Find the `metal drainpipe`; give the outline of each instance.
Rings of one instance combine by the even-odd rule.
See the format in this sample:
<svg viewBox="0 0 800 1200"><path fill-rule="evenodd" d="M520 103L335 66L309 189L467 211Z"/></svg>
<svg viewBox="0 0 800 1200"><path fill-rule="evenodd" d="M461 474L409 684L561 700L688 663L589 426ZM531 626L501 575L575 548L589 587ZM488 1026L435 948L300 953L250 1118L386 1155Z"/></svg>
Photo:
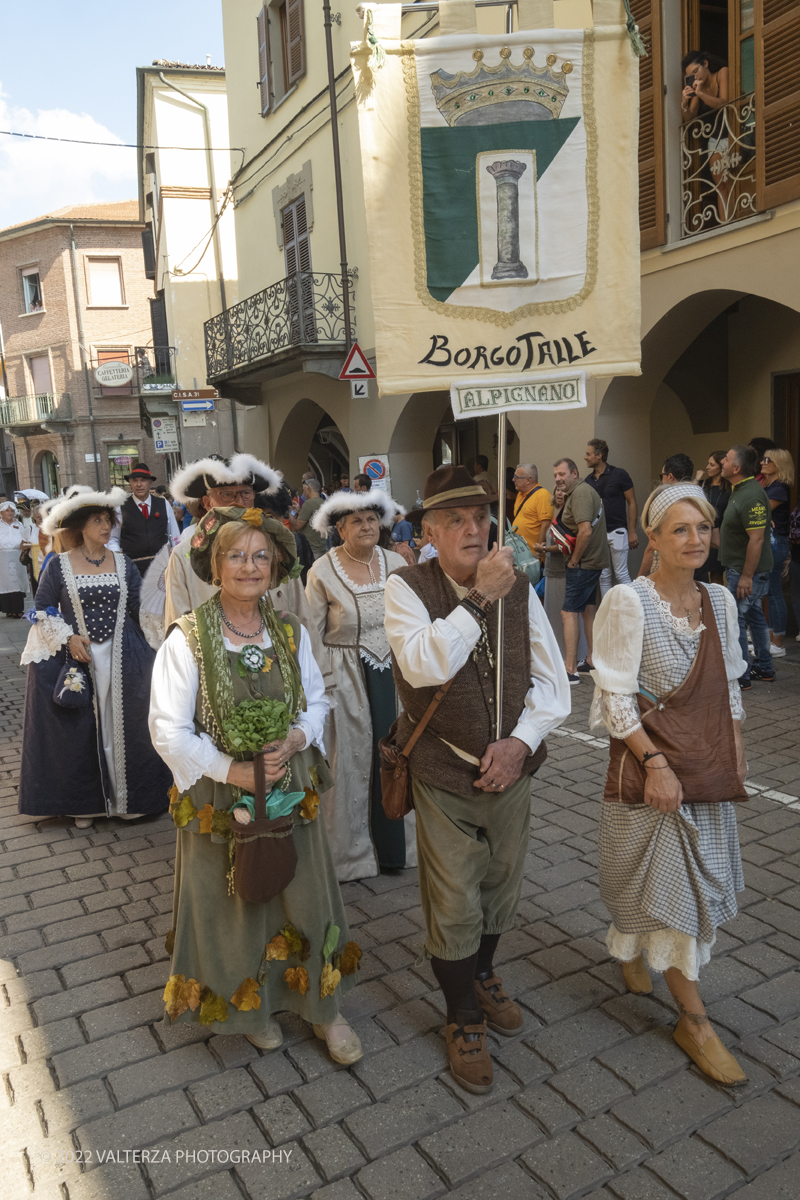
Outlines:
<svg viewBox="0 0 800 1200"><path fill-rule="evenodd" d="M332 40L332 30L330 0L323 0L323 6L329 98L331 117L331 129L339 239L341 279L346 349L348 353L352 344L352 339L344 208L338 121L338 112L335 85L335 73Z"/></svg>
<svg viewBox="0 0 800 1200"><path fill-rule="evenodd" d="M172 83L159 71L159 77L163 84L202 110L204 139L210 194L210 207L212 223L212 240L221 307L224 315L227 308L218 220L217 193L212 147L209 110L207 106ZM234 452L238 452L238 424L234 399L229 399Z"/></svg>
<svg viewBox="0 0 800 1200"><path fill-rule="evenodd" d="M101 484L98 457L95 425L93 411L91 384L88 365L79 284L78 279L76 246L73 225L70 221L70 252L79 339L87 396L89 420L90 424L97 489L101 491Z"/></svg>

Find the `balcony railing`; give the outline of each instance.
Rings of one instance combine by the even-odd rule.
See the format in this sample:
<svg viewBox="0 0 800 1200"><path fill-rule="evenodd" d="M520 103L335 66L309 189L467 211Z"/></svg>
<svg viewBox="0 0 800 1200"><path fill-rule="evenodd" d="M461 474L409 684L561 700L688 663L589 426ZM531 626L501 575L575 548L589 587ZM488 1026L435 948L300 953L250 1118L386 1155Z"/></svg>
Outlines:
<svg viewBox="0 0 800 1200"><path fill-rule="evenodd" d="M756 214L755 111L755 96L751 93L688 123L682 129L682 214L681 237L686 238L748 218Z"/></svg>
<svg viewBox="0 0 800 1200"><path fill-rule="evenodd" d="M45 393L41 394L8 397L0 402L0 426L5 427L13 426L36 425L49 421L67 421L71 419L71 397L69 393L54 394Z"/></svg>
<svg viewBox="0 0 800 1200"><path fill-rule="evenodd" d="M205 342L208 379L211 379L294 346L306 345L343 347L345 343L344 311L341 274L316 274L308 272L285 278L226 310L205 323ZM353 279L348 281L348 301L353 332L355 328L355 312L353 298Z"/></svg>

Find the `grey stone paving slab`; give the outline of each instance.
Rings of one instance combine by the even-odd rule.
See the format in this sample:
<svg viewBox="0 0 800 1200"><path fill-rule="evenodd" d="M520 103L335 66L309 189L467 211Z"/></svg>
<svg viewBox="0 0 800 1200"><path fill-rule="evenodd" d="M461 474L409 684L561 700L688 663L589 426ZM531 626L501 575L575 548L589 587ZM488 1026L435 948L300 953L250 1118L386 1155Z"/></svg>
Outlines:
<svg viewBox="0 0 800 1200"><path fill-rule="evenodd" d="M334 1181L345 1175L351 1175L366 1164L366 1159L340 1126L335 1125L314 1131L303 1138L304 1149L325 1180Z"/></svg>
<svg viewBox="0 0 800 1200"><path fill-rule="evenodd" d="M648 1169L652 1171L685 1200L715 1200L728 1194L743 1181L742 1173L728 1161L696 1138L691 1138L680 1143L674 1144L648 1161Z"/></svg>
<svg viewBox="0 0 800 1200"><path fill-rule="evenodd" d="M798 1192L798 1179L800 1175L800 1155L795 1154L773 1167L736 1193L738 1200L796 1200Z"/></svg>
<svg viewBox="0 0 800 1200"><path fill-rule="evenodd" d="M555 1070L563 1070L584 1058L595 1056L627 1038L626 1032L619 1024L595 1009L585 1012L542 1030L525 1039L528 1045L552 1064Z"/></svg>
<svg viewBox="0 0 800 1200"><path fill-rule="evenodd" d="M357 1175L358 1182L369 1200L428 1200L445 1192L442 1181L414 1149L407 1147L365 1167Z"/></svg>
<svg viewBox="0 0 800 1200"><path fill-rule="evenodd" d="M796 1149L800 1141L800 1114L795 1106L776 1095L764 1095L745 1104L702 1129L700 1135L704 1141L717 1149L749 1175Z"/></svg>
<svg viewBox="0 0 800 1200"><path fill-rule="evenodd" d="M430 1080L401 1092L380 1103L371 1105L347 1117L343 1124L369 1160L382 1157L405 1144L416 1141L425 1135L462 1116L464 1110L455 1097L436 1080Z"/></svg>
<svg viewBox="0 0 800 1200"><path fill-rule="evenodd" d="M519 1155L528 1147L544 1140L542 1129L510 1101L505 1101L462 1119L422 1140L419 1147L452 1187L492 1166Z"/></svg>
<svg viewBox="0 0 800 1200"><path fill-rule="evenodd" d="M548 1200L548 1196L523 1168L512 1162L506 1162L477 1179L469 1182L449 1193L452 1200L496 1200L499 1196L504 1200Z"/></svg>
<svg viewBox="0 0 800 1200"><path fill-rule="evenodd" d="M593 1116L606 1110L614 1103L630 1096L630 1088L608 1069L596 1062L591 1061L573 1067L549 1078L549 1086L559 1092L573 1107L586 1116Z"/></svg>
<svg viewBox="0 0 800 1200"><path fill-rule="evenodd" d="M682 1135L688 1135L731 1107L732 1100L706 1082L687 1071L665 1081L658 1087L651 1088L614 1106L611 1112L656 1151L664 1147Z"/></svg>
<svg viewBox="0 0 800 1200"><path fill-rule="evenodd" d="M559 1200L564 1200L593 1186L600 1186L614 1176L613 1168L572 1133L563 1133L552 1140L540 1144L523 1154L522 1161L535 1177L546 1185Z"/></svg>

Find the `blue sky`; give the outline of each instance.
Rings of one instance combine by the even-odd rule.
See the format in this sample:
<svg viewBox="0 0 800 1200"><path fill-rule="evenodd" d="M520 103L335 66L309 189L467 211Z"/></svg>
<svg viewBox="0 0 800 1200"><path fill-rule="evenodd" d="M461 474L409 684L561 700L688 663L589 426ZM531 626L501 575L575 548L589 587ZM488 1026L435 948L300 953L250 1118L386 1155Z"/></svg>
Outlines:
<svg viewBox="0 0 800 1200"><path fill-rule="evenodd" d="M3 3L2 44L0 59L0 129L103 141L136 142L136 68L161 58L203 64L210 53L212 65L224 65L220 0L139 0L135 6L87 0L70 5L54 0ZM134 150L67 145L0 136L0 229L70 204L132 198L138 194Z"/></svg>

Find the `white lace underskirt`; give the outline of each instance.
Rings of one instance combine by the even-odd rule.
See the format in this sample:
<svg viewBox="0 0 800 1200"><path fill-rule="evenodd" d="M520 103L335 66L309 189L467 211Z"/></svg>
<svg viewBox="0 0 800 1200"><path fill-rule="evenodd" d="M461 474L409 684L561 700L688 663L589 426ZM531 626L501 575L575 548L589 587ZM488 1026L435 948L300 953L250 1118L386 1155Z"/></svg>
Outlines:
<svg viewBox="0 0 800 1200"><path fill-rule="evenodd" d="M693 936L671 928L629 934L621 933L612 922L606 937L607 948L613 957L624 962L629 962L644 953L651 969L660 973L675 966L688 980L698 981L700 968L706 965L710 960L715 938L710 942L704 942Z"/></svg>

